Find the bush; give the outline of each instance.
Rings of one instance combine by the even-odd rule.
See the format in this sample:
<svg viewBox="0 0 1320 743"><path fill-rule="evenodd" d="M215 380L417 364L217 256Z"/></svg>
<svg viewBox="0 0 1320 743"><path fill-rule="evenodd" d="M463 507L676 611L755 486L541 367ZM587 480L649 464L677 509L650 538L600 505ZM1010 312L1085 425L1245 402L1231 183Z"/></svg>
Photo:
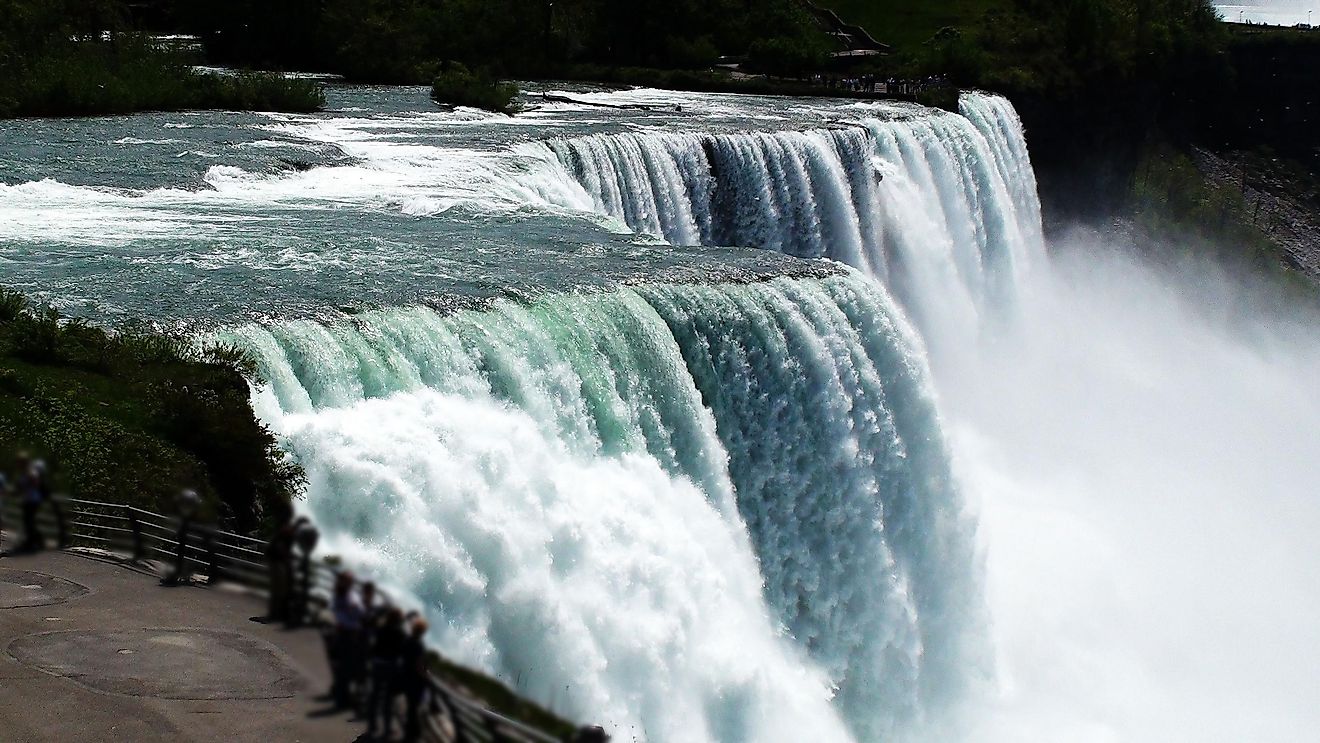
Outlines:
<svg viewBox="0 0 1320 743"><path fill-rule="evenodd" d="M203 495L206 513L243 532L261 532L283 518L303 485L303 472L280 449L274 436L253 416L248 385L256 366L246 354L229 347L200 348L185 337L157 332L144 323L130 323L111 333L82 321L65 319L52 309L32 309L21 295L0 288L0 453L25 448L40 452L57 466L61 486L73 495L164 510L181 487L192 487Z"/></svg>
<svg viewBox="0 0 1320 743"><path fill-rule="evenodd" d="M701 69L708 68L715 64L719 56L719 52L714 43L709 36L701 36L693 39L689 39L678 37L671 37L666 44L666 59L675 67L682 69Z"/></svg>
<svg viewBox="0 0 1320 743"><path fill-rule="evenodd" d="M0 324L11 322L19 318L25 314L28 308L28 302L22 294L6 289L0 288Z"/></svg>
<svg viewBox="0 0 1320 743"><path fill-rule="evenodd" d="M782 37L758 40L750 46L745 66L750 70L780 77L797 76L821 69L824 65L824 53L816 46L803 40Z"/></svg>
<svg viewBox="0 0 1320 743"><path fill-rule="evenodd" d="M53 45L21 60L0 60L0 116L70 116L121 114L147 110L215 109L311 112L324 107L324 96L319 83L269 74L216 75L196 72L179 57L154 45L148 38L125 33L106 40L79 41Z"/></svg>
<svg viewBox="0 0 1320 743"><path fill-rule="evenodd" d="M433 82L431 96L436 102L445 105L472 107L512 115L522 109L515 99L519 91L516 85L506 82L501 82L483 73L471 71L462 64L450 62L446 64Z"/></svg>
<svg viewBox="0 0 1320 743"><path fill-rule="evenodd" d="M307 113L321 110L326 103L322 87L314 81L292 78L273 73L259 73L249 72L236 75L195 74L198 85L196 103L190 108L210 108L245 111L269 111Z"/></svg>

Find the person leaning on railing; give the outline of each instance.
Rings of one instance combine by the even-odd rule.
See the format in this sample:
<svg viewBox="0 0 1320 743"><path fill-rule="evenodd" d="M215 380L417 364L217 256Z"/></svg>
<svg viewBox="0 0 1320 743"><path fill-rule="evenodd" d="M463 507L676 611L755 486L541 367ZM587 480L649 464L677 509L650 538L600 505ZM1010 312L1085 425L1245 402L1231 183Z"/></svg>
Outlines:
<svg viewBox="0 0 1320 743"><path fill-rule="evenodd" d="M427 665L427 655L424 638L429 627L425 619L419 616L413 618L407 638L403 645L398 690L404 695L406 702L406 712L404 730L404 741L412 743L420 738L425 696L429 688L429 677Z"/></svg>
<svg viewBox="0 0 1320 743"><path fill-rule="evenodd" d="M293 555L296 535L299 529L308 522L307 517L299 517L289 521L277 531L269 543L266 552L269 570L269 588L267 622L287 621L290 617L294 577L293 572Z"/></svg>
<svg viewBox="0 0 1320 743"><path fill-rule="evenodd" d="M361 643L364 614L361 604L353 592L354 578L351 573L345 572L336 576L330 608L334 622L329 644L333 681L332 693L336 707L343 709L351 709L353 700L353 680L359 676L358 671L362 661Z"/></svg>
<svg viewBox="0 0 1320 743"><path fill-rule="evenodd" d="M0 557L4 557L7 553L3 548L3 533L4 525L3 520L5 500L12 496L8 480L4 472L0 470Z"/></svg>
<svg viewBox="0 0 1320 743"><path fill-rule="evenodd" d="M16 460L14 488L21 503L24 535L23 541L18 548L22 552L35 552L44 548L44 539L37 525L38 510L44 498L42 487L37 472L29 455L25 453L18 453Z"/></svg>
<svg viewBox="0 0 1320 743"><path fill-rule="evenodd" d="M63 550L69 546L65 514L64 513L61 498L55 496L52 490L50 471L45 460L37 459L32 463L32 470L40 500L38 507L49 504L56 526L58 547Z"/></svg>
<svg viewBox="0 0 1320 743"><path fill-rule="evenodd" d="M369 689L367 705L368 726L367 731L369 737L374 738L381 723L385 739L390 739L393 720L393 702L399 686L403 652L407 637L404 625L404 615L402 610L396 607L389 607L380 619L380 624L375 628L373 644L370 649L369 678Z"/></svg>

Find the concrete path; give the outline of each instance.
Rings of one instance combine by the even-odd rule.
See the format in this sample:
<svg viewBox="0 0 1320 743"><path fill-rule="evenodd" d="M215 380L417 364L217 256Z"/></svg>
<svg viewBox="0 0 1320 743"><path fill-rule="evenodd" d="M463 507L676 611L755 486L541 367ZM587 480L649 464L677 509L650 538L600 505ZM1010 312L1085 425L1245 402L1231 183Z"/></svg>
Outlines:
<svg viewBox="0 0 1320 743"><path fill-rule="evenodd" d="M310 629L293 631L249 621L265 611L260 599L232 590L159 586L156 577L119 565L71 553L51 551L31 556L10 556L0 559L0 740L21 743L43 741L353 741L360 737L364 725L327 710L328 704L318 699L331 685L320 633Z"/></svg>

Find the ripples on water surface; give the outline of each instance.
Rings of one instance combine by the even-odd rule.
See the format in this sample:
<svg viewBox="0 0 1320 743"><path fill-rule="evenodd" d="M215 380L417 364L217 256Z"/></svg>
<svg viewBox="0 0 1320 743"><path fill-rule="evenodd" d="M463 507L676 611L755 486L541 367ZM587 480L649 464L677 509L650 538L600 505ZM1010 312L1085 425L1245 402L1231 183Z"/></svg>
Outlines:
<svg viewBox="0 0 1320 743"><path fill-rule="evenodd" d="M0 260L8 282L73 312L95 316L142 315L172 320L320 316L333 307L359 309L421 302L443 305L468 298L658 279L681 281L744 278L813 269L770 254L741 250L673 251L627 233L627 225L594 214L587 194L567 183L544 149L522 146L540 140L605 132L699 127L708 130L820 126L863 115L911 115L913 108L707 97L649 91L605 93L577 87L568 93L579 98L656 106L652 112L549 103L514 119L468 110L440 111L421 88L332 87L327 112L311 116L210 112L173 113L69 120L19 120L0 123Z"/></svg>

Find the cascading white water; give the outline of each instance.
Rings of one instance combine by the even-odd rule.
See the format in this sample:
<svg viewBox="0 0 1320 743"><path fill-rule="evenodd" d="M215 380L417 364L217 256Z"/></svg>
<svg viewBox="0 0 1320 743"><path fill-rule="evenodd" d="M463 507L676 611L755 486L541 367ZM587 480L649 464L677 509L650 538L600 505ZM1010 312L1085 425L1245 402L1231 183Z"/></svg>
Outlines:
<svg viewBox="0 0 1320 743"><path fill-rule="evenodd" d="M648 133L605 134L543 144L587 197L574 196L569 187L558 200L568 207L585 201L636 231L661 237L675 245L735 245L769 249L803 257L826 257L852 265L886 282L924 329L975 329L986 308L1005 304L1030 264L1043 256L1040 206L1020 120L1005 98L971 92L961 97L962 115L924 111L893 119L864 118L829 129L767 133L696 134Z"/></svg>
<svg viewBox="0 0 1320 743"><path fill-rule="evenodd" d="M995 679L988 695L968 694L964 718L893 731L923 740L1048 741L1304 739L1316 729L1317 652L1310 638L1320 613L1313 576L1320 567L1310 546L1320 521L1313 485L1320 476L1314 381L1320 373L1320 338L1304 308L1262 310L1252 299L1277 287L1243 287L1195 264L1159 271L1110 255L1125 248L1090 239L1055 265L1044 265L1040 205L1020 120L1002 98L971 94L961 98L961 117L937 116L802 132L710 135L630 134L555 141L552 152L599 211L674 243L735 243L848 262L883 280L913 315L934 355L957 471L980 511ZM999 313L1004 319L990 334L977 332ZM729 447L758 451L755 439ZM936 546L966 555L966 544Z"/></svg>
<svg viewBox="0 0 1320 743"><path fill-rule="evenodd" d="M270 385L258 403L311 475L307 508L328 534L330 547L411 594L437 617L436 640L460 659L497 673L524 692L577 718L598 720L623 733L653 740L874 740L919 721L978 673L980 605L971 529L950 476L919 343L877 283L848 276L714 287L654 285L594 296L560 297L444 316L422 309L383 312L341 327L302 322L234 329L223 337L254 352Z"/></svg>
<svg viewBox="0 0 1320 743"><path fill-rule="evenodd" d="M883 740L941 726L967 690L991 674L975 530L952 476L920 341L875 275L889 284L922 324L973 331L984 308L1010 293L1025 265L1040 251L1039 209L1018 121L999 98L968 96L969 117L926 113L805 132L596 136L521 147L543 200L570 208L590 207L674 244L745 245L854 264L863 274L721 286L643 286L591 296L563 296L442 316L423 309L385 311L339 325L298 322L233 329L225 337L255 353L270 384L258 397L262 413L310 472L308 509L327 534L330 547L408 593L435 615L439 644L460 659L499 674L521 691L576 718L601 721L626 734L659 741Z"/></svg>

